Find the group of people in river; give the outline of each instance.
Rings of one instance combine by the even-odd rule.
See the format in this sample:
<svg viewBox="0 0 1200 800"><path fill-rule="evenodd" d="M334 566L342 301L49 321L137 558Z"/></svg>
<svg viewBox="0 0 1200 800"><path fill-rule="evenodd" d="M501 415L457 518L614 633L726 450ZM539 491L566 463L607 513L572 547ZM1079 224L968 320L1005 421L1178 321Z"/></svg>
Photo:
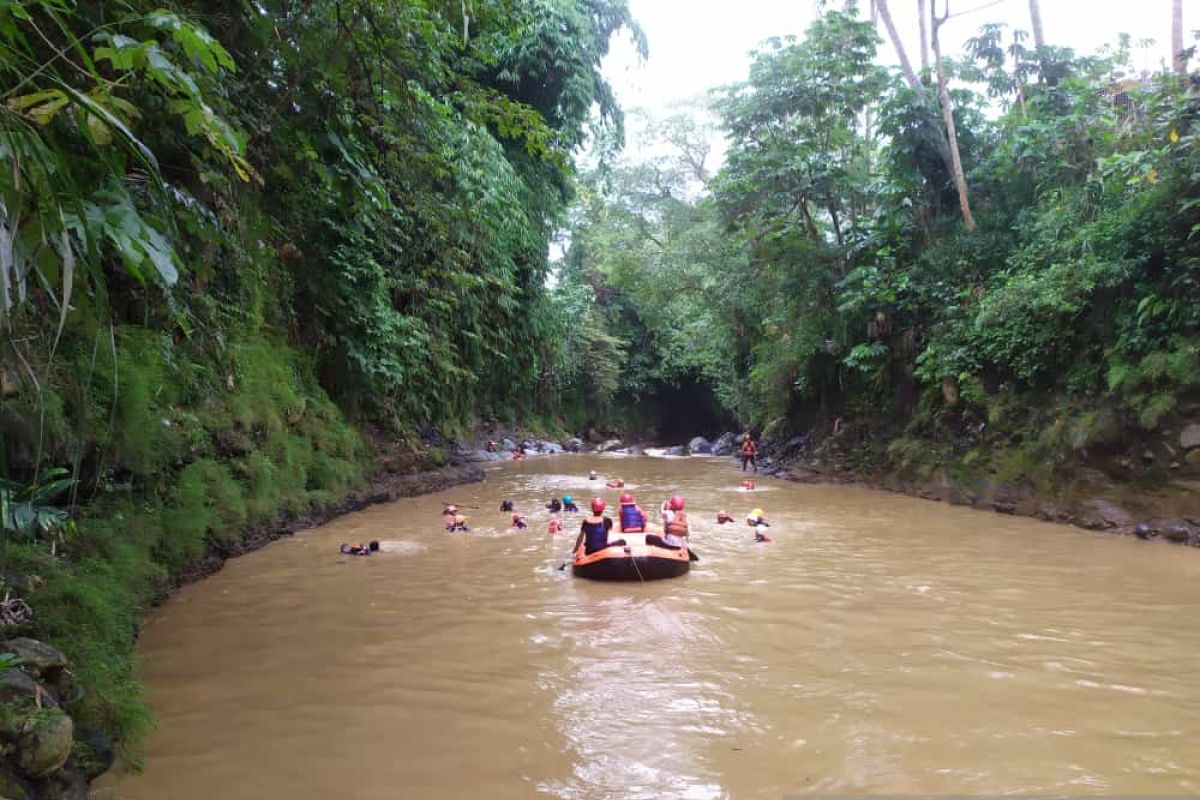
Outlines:
<svg viewBox="0 0 1200 800"><path fill-rule="evenodd" d="M662 533L647 532L650 518L629 492L621 492L616 519L605 515L606 501L598 496L590 502L590 514L583 518L576 542L576 550L582 544L588 554L607 547L626 546L625 539L608 540L615 524L621 533L643 533L646 544L672 550L680 550L687 546L690 528L685 499L677 493L661 503L658 520ZM547 531L552 535L566 532L565 514L579 514L580 510L571 494L553 497L544 506L551 514ZM455 504L447 504L442 511L444 531L449 532L469 532L468 520ZM772 542L767 530L770 526L762 509L757 507L746 516L746 525L754 529L755 542ZM513 499L506 499L500 503L500 512L509 514L509 529L516 531L528 530L530 524L527 515L516 510ZM743 472L750 467L757 473L756 448L749 432L743 434L740 451ZM340 553L347 555L369 555L379 550L377 541L365 545L358 543L342 543ZM736 519L723 508L716 515L717 525L733 524ZM609 489L625 489L625 481L618 476L603 483ZM752 491L756 488L753 480L745 479L741 483L741 490ZM523 448L517 447L513 452L514 460L520 460L524 457ZM589 472L589 480L599 480L598 474L593 470ZM490 451L494 442L488 442Z"/></svg>

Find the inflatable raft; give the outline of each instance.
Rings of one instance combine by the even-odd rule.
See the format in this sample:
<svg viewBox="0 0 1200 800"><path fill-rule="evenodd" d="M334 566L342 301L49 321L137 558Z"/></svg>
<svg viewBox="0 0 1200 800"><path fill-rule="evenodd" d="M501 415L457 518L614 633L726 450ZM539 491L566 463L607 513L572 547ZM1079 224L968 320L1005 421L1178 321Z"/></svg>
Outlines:
<svg viewBox="0 0 1200 800"><path fill-rule="evenodd" d="M610 540L624 539L627 545L610 547L587 555L582 544L576 550L572 570L575 576L596 580L617 581L653 580L680 576L688 572L690 565L689 553L686 547L676 550L646 544L644 533L621 533L615 530L609 534Z"/></svg>

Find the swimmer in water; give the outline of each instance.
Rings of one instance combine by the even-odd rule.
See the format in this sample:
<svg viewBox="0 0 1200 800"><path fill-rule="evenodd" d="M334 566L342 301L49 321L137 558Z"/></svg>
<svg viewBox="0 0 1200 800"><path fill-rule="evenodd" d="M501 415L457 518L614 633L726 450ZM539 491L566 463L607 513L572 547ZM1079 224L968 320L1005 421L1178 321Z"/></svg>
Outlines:
<svg viewBox="0 0 1200 800"><path fill-rule="evenodd" d="M526 517L519 512L513 512L511 519L511 527L516 530L524 530L528 528L528 523Z"/></svg>
<svg viewBox="0 0 1200 800"><path fill-rule="evenodd" d="M626 485L622 478L616 478L605 483L608 488L622 488Z"/></svg>
<svg viewBox="0 0 1200 800"><path fill-rule="evenodd" d="M721 509L723 510L718 511L716 517L716 522L719 524L725 524L732 523L736 520L729 514L727 510Z"/></svg>
<svg viewBox="0 0 1200 800"><path fill-rule="evenodd" d="M571 495L565 495L562 499L562 506L564 511L568 513L579 513L579 509Z"/></svg>
<svg viewBox="0 0 1200 800"><path fill-rule="evenodd" d="M371 541L366 547L360 543L342 543L340 546L340 552L345 555L364 556L368 556L379 550L379 541Z"/></svg>
<svg viewBox="0 0 1200 800"><path fill-rule="evenodd" d="M598 476L595 470L591 470L589 474L589 480L597 480Z"/></svg>
<svg viewBox="0 0 1200 800"><path fill-rule="evenodd" d="M747 516L746 521L747 525L755 529L755 542L770 542L773 540L766 531L771 526L766 522L765 514L761 508L755 508Z"/></svg>

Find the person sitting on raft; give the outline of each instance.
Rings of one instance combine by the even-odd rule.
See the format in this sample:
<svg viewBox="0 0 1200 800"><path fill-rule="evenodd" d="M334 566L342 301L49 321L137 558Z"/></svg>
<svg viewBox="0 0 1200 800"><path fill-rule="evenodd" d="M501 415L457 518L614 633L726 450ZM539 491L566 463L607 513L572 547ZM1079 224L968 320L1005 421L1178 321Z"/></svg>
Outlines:
<svg viewBox="0 0 1200 800"><path fill-rule="evenodd" d="M446 526L446 530L449 532L464 532L469 531L466 517L460 514L455 514L450 519Z"/></svg>
<svg viewBox="0 0 1200 800"><path fill-rule="evenodd" d="M689 534L689 527L686 514L684 510L685 502L681 496L675 494L663 507L664 533L663 537L653 534L647 534L645 540L647 544L674 550L680 550L685 545Z"/></svg>
<svg viewBox="0 0 1200 800"><path fill-rule="evenodd" d="M585 549L585 554L590 554L609 547L623 547L627 545L624 539L609 541L608 536L614 521L609 517L603 515L606 505L602 498L594 498L590 505L592 514L583 519L580 532L575 544L576 551L582 542Z"/></svg>
<svg viewBox="0 0 1200 800"><path fill-rule="evenodd" d="M579 513L579 509L571 495L565 495L562 499L562 507L565 512L570 513Z"/></svg>
<svg viewBox="0 0 1200 800"><path fill-rule="evenodd" d="M625 482L620 478L616 478L605 483L608 488L624 488Z"/></svg>
<svg viewBox="0 0 1200 800"><path fill-rule="evenodd" d="M379 541L371 541L366 547L360 543L342 543L340 546L340 552L345 555L364 556L368 556L379 550Z"/></svg>
<svg viewBox="0 0 1200 800"><path fill-rule="evenodd" d="M504 499L500 505L500 512L512 512L514 509L514 504L513 500L509 499Z"/></svg>
<svg viewBox="0 0 1200 800"><path fill-rule="evenodd" d="M517 530L524 530L528 528L528 523L526 517L519 512L513 512L511 519L511 527Z"/></svg>
<svg viewBox="0 0 1200 800"><path fill-rule="evenodd" d="M632 496L626 492L619 497L620 507L619 515L621 532L644 532L647 522L647 517L644 511L635 502Z"/></svg>
<svg viewBox="0 0 1200 800"><path fill-rule="evenodd" d="M762 509L756 508L749 513L746 519L747 525L755 529L755 542L771 542L772 538L766 533L766 529L771 526L766 522L765 515Z"/></svg>
<svg viewBox="0 0 1200 800"><path fill-rule="evenodd" d="M717 524L721 524L734 523L734 519L727 510L723 509L717 512L716 519Z"/></svg>

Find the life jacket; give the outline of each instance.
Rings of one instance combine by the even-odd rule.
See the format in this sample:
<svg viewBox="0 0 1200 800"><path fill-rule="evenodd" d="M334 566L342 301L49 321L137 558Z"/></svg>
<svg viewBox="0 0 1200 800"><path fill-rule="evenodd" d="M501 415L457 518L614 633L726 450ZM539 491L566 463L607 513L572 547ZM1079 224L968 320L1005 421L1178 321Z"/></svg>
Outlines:
<svg viewBox="0 0 1200 800"><path fill-rule="evenodd" d="M643 511L635 504L629 504L620 506L620 523L622 532L639 532L644 531L646 523L646 517Z"/></svg>
<svg viewBox="0 0 1200 800"><path fill-rule="evenodd" d="M680 537L686 537L689 532L689 528L686 515L684 511L680 510L675 512L671 520L665 523L664 528L664 533L668 535Z"/></svg>
<svg viewBox="0 0 1200 800"><path fill-rule="evenodd" d="M581 527L584 537L585 552L590 553L606 548L608 537L608 532L611 527L611 520L604 517L595 518L589 517L584 520Z"/></svg>
<svg viewBox="0 0 1200 800"><path fill-rule="evenodd" d="M755 446L752 440L748 439L742 443L741 450L741 454L744 456L754 456L756 452Z"/></svg>

